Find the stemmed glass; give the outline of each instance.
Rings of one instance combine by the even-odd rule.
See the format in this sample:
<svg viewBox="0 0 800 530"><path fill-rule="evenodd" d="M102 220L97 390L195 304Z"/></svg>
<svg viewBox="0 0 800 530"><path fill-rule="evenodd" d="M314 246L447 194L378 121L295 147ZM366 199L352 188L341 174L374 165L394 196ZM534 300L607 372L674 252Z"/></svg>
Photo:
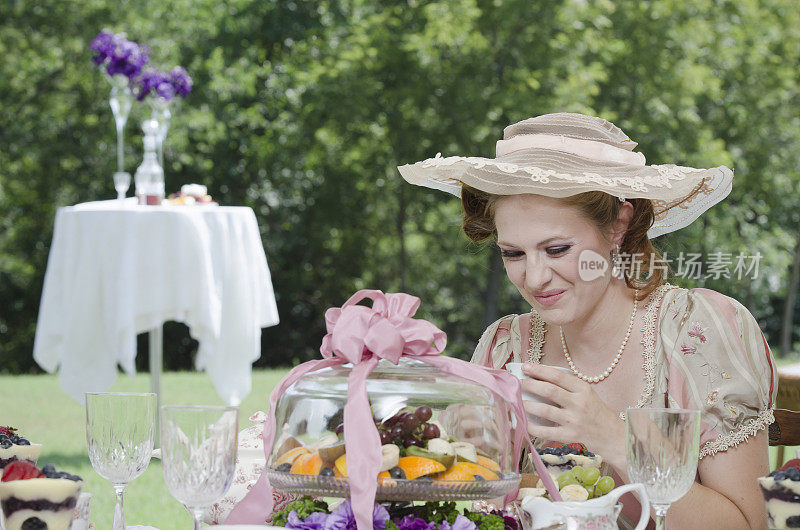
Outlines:
<svg viewBox="0 0 800 530"><path fill-rule="evenodd" d="M700 410L651 408L627 408L626 413L626 434L627 468L630 481L643 483L647 492L656 515L656 528L662 530L666 528L666 516L669 506L688 492L695 479L699 452Z"/></svg>
<svg viewBox="0 0 800 530"><path fill-rule="evenodd" d="M131 177L130 173L126 172L115 172L113 176L114 180L115 189L119 195L117 197L119 201L123 201L130 186Z"/></svg>
<svg viewBox="0 0 800 530"><path fill-rule="evenodd" d="M86 429L88 452L92 466L99 475L111 482L115 491L115 506L112 530L125 530L123 495L128 483L143 473L147 468L153 451L156 413L156 393L86 393L86 412L87 424Z"/></svg>
<svg viewBox="0 0 800 530"><path fill-rule="evenodd" d="M238 419L238 408L219 406L162 406L161 411L161 439L162 463L165 482L170 493L193 514L195 530L200 529L200 518L204 509L212 504L227 491L233 480L237 447Z"/></svg>

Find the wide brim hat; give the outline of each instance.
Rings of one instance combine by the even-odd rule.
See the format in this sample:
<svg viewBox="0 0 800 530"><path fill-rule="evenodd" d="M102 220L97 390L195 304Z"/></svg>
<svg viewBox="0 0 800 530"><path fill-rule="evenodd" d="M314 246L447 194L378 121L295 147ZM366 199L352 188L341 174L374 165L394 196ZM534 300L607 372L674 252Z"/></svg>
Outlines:
<svg viewBox="0 0 800 530"><path fill-rule="evenodd" d="M621 199L644 198L652 201L656 220L647 235L652 238L683 228L729 194L732 186L733 170L724 166L702 169L669 164L647 165L643 154L632 150L638 145L615 125L601 118L571 113L553 113L527 119L504 128L503 140L497 141L496 158L451 156L443 157L439 154L426 160L397 167L403 177L409 183L442 190L460 197L463 185L496 195L533 194L561 198L591 191L605 192Z"/></svg>

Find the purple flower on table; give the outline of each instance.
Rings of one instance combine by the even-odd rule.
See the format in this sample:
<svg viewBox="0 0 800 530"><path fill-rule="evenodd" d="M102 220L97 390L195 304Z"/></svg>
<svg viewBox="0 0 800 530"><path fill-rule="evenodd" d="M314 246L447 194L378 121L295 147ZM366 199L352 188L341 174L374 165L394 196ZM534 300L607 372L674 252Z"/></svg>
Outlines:
<svg viewBox="0 0 800 530"><path fill-rule="evenodd" d="M137 80L138 89L137 100L142 102L149 94L153 93L158 97L168 102L178 95L185 98L191 90L192 84L192 80L183 67L176 67L169 73L152 69L144 72Z"/></svg>
<svg viewBox="0 0 800 530"><path fill-rule="evenodd" d="M292 510L287 517L286 528L298 530L323 530L327 519L329 515L323 512L313 512L303 520L299 518L296 510Z"/></svg>
<svg viewBox="0 0 800 530"><path fill-rule="evenodd" d="M92 59L98 66L104 66L107 74L111 76L120 74L132 79L138 76L149 59L150 51L146 46L140 46L136 43L125 39L124 34L115 34L109 30L105 29L92 41L89 48L96 53Z"/></svg>
<svg viewBox="0 0 800 530"><path fill-rule="evenodd" d="M193 82L192 78L188 74L185 68L177 65L169 74L170 81L176 94L184 98L188 95L191 90Z"/></svg>
<svg viewBox="0 0 800 530"><path fill-rule="evenodd" d="M356 530L357 526L351 503L349 499L338 506L336 510L329 515L325 523L324 530ZM375 504L372 515L373 530L384 530L386 523L389 519L389 514L385 507L379 504Z"/></svg>
<svg viewBox="0 0 800 530"><path fill-rule="evenodd" d="M105 29L99 33L91 43L89 47L90 50L96 52L92 59L98 66L104 64L108 58L112 56L116 45L114 42L115 34L109 30Z"/></svg>
<svg viewBox="0 0 800 530"><path fill-rule="evenodd" d="M418 518L412 515L408 515L396 522L399 530L436 530L436 526L435 523L427 523L424 519Z"/></svg>
<svg viewBox="0 0 800 530"><path fill-rule="evenodd" d="M164 72L153 69L141 73L143 74L136 81L138 88L137 101L143 101L151 92L155 92L157 96L162 98L167 101L171 101L175 93L168 74Z"/></svg>
<svg viewBox="0 0 800 530"><path fill-rule="evenodd" d="M441 523L438 530L476 530L477 527L475 523L463 515L459 514L451 526L446 520Z"/></svg>

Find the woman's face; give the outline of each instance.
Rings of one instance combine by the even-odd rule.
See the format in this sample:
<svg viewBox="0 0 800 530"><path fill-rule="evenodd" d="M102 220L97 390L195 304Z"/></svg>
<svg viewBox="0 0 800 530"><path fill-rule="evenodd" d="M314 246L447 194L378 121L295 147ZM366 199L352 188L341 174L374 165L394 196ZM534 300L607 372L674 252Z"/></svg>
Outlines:
<svg viewBox="0 0 800 530"><path fill-rule="evenodd" d="M497 229L498 243L508 277L522 295L549 325L562 325L581 320L601 298L611 279L608 267L601 276L585 269L579 274L580 263L592 258L609 260L612 245L599 231L596 225L581 215L576 207L566 205L557 199L536 195L527 194L506 196L498 200L495 211L495 224Z"/></svg>

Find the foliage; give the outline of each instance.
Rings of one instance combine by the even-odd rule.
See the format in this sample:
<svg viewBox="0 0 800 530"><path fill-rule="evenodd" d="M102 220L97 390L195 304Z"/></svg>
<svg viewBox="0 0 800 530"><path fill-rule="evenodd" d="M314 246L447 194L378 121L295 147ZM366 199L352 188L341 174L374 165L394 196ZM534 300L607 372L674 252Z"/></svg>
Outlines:
<svg viewBox="0 0 800 530"><path fill-rule="evenodd" d="M34 329L55 211L59 206L112 197L114 127L106 96L110 87L91 63L90 40L104 27L149 45L163 68L184 64L194 79L193 91L175 110L165 150L167 191L189 182L202 182L220 203L251 206L256 211L275 286L282 324L263 331L261 365L285 365L315 357L324 331L323 311L363 287L408 291L423 299L420 314L448 332L450 354L467 358L488 320L527 308L502 275L495 251L469 244L459 232L459 203L443 194L405 184L394 167L441 153L492 156L501 129L515 120L552 111L588 112L608 117L637 140L650 162L701 166L732 165L737 171L732 196L691 227L656 241L671 256L681 251L762 254L759 278L676 280L684 285L705 285L740 299L754 312L772 343L778 339L800 209L796 153L800 152L800 99L796 72L800 51L800 15L793 0L656 0L530 2L526 0L370 0L229 0L222 8L213 0L126 1L86 0L81 6L57 0L5 0L0 17L0 275L0 371L30 371ZM181 326L167 332L166 364L187 367L192 345ZM127 130L127 169L133 172L140 159L142 106L134 109Z"/></svg>

